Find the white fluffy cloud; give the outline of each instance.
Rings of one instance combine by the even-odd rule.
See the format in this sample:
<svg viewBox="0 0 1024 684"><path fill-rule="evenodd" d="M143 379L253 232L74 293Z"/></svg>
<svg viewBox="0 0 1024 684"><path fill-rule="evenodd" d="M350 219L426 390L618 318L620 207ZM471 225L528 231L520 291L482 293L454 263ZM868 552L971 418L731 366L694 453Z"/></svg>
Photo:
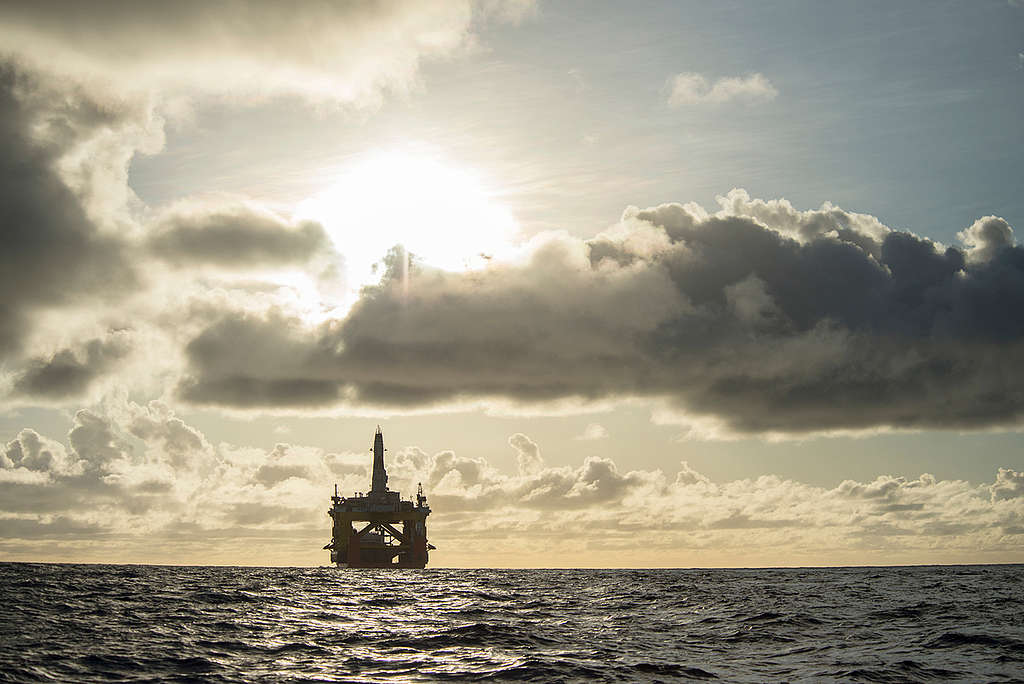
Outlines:
<svg viewBox="0 0 1024 684"><path fill-rule="evenodd" d="M1013 247L1015 243L1013 230L1004 219L994 216L986 216L975 221L970 227L958 233L958 238L965 244L967 257L972 261L983 262L991 259L1004 249Z"/></svg>
<svg viewBox="0 0 1024 684"><path fill-rule="evenodd" d="M740 77L724 77L711 82L702 74L691 72L682 72L671 77L668 82L668 106L675 108L691 105L721 104L729 102L741 102L748 103L774 100L779 92L763 74L755 73Z"/></svg>

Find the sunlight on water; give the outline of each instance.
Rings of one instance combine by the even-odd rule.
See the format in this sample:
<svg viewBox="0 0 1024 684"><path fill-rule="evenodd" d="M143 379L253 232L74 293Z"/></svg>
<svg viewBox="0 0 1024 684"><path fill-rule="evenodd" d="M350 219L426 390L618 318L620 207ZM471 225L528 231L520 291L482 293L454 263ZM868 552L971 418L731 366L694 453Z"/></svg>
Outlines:
<svg viewBox="0 0 1024 684"><path fill-rule="evenodd" d="M1021 597L1024 566L755 570L409 570L201 568L0 564L0 587L7 603L0 629L0 668L9 681L120 681L138 679L385 681L508 679L535 681L613 681L709 679L732 681L798 680L889 681L1009 681L1024 668L1024 622Z"/></svg>

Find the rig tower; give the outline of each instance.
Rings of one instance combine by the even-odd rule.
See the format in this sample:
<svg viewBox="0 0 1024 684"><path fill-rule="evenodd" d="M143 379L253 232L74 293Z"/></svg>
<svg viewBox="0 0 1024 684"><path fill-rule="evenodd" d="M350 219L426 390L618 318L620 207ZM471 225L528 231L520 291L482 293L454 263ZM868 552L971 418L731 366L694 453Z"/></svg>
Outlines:
<svg viewBox="0 0 1024 684"><path fill-rule="evenodd" d="M328 515L334 520L332 541L323 548L331 550L331 561L339 567L360 568L424 568L428 560L428 551L435 548L427 542L425 519L431 512L420 484L415 502L401 499L400 492L388 491L384 455L383 437L379 425L374 436L371 488L365 495L357 492L351 497L339 497L336 485Z"/></svg>

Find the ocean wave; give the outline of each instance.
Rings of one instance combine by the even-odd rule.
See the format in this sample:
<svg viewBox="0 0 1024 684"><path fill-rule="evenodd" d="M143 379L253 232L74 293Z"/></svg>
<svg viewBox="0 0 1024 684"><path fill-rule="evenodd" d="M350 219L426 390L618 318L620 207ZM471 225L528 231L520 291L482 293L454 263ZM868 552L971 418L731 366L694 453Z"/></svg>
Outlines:
<svg viewBox="0 0 1024 684"><path fill-rule="evenodd" d="M732 681L827 680L881 682L994 681L1019 679L1024 647L1024 626L1016 593L1024 573L1023 567L724 570L429 570L405 573L367 570L54 565L0 563L0 589L6 604L0 616L0 682L177 680L210 682L247 680L458 681Z"/></svg>

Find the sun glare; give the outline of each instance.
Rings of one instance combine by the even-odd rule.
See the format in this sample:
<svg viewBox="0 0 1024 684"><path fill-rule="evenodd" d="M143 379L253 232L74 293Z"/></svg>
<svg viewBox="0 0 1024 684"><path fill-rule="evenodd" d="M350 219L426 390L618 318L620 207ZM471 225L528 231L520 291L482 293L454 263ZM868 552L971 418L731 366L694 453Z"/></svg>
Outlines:
<svg viewBox="0 0 1024 684"><path fill-rule="evenodd" d="M376 281L380 274L372 269L390 248L399 244L423 263L446 270L464 270L482 266L489 259L502 257L511 251L518 228L510 212L493 199L493 195L474 174L434 158L389 151L365 158L348 167L328 190L299 206L299 218L317 220L324 225L339 252L345 256L349 284L356 287Z"/></svg>

